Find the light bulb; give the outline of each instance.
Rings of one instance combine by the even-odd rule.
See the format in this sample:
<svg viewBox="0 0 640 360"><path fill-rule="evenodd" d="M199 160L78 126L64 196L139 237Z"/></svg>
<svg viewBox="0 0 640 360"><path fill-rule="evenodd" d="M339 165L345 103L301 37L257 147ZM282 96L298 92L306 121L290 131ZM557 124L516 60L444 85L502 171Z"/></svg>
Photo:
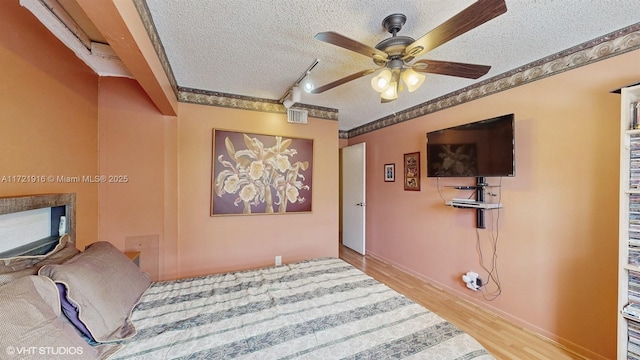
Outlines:
<svg viewBox="0 0 640 360"><path fill-rule="evenodd" d="M384 99L389 100L393 100L397 99L397 82L393 81L389 84L389 85L386 90L381 93L381 97Z"/></svg>
<svg viewBox="0 0 640 360"><path fill-rule="evenodd" d="M419 88L425 80L425 76L417 72L412 69L405 69L402 74L402 79L407 86L409 92L412 92Z"/></svg>
<svg viewBox="0 0 640 360"><path fill-rule="evenodd" d="M371 80L371 85L374 90L380 93L388 89L389 85L391 81L392 74L390 70L386 69L384 69L376 76Z"/></svg>
<svg viewBox="0 0 640 360"><path fill-rule="evenodd" d="M314 89L315 87L313 83L309 81L306 81L303 86L304 91L308 93L311 93Z"/></svg>
<svg viewBox="0 0 640 360"><path fill-rule="evenodd" d="M304 79L302 83L302 89L307 93L311 93L315 88L315 84L314 86L312 79L311 81L310 71L307 71L307 72Z"/></svg>

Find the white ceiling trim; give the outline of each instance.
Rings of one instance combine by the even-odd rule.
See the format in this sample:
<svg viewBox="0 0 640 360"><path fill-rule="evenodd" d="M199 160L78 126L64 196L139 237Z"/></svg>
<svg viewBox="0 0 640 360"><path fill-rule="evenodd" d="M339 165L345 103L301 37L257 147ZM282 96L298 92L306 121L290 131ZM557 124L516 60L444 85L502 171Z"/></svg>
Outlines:
<svg viewBox="0 0 640 360"><path fill-rule="evenodd" d="M89 38L58 3L54 0L20 0L20 5L26 8L55 36L99 76L106 76L134 78L131 74L108 44L92 42Z"/></svg>

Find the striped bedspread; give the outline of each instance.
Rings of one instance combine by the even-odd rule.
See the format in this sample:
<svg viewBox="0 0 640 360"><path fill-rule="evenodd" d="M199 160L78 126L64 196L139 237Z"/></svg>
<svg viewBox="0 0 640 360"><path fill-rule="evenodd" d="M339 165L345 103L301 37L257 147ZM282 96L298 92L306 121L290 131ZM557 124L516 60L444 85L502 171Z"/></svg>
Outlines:
<svg viewBox="0 0 640 360"><path fill-rule="evenodd" d="M277 267L206 276L175 281L154 283L145 293L131 316L137 329L137 335L114 355L114 359L383 359L494 359L477 341L435 314L368 276L340 259L324 258Z"/></svg>

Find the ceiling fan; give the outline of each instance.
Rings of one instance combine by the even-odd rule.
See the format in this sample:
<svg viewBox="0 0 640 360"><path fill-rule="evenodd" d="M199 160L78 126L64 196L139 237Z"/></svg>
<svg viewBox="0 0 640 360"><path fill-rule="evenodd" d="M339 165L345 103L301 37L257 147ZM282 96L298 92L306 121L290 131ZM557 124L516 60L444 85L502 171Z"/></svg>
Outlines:
<svg viewBox="0 0 640 360"><path fill-rule="evenodd" d="M381 102L389 102L397 99L398 92L404 90L400 78L411 92L415 90L423 83L425 77L420 73L430 73L476 79L486 74L489 70L490 66L454 62L422 59L410 64L416 57L422 55L480 25L506 12L507 8L504 0L479 0L420 38L416 40L410 37L397 35L406 21L406 16L398 13L389 15L383 20L382 25L393 36L378 43L375 47L371 47L332 31L319 33L314 37L321 41L353 51L371 58L379 68L363 70L314 89L310 93L321 93L348 82L381 70L371 81L372 88L381 94Z"/></svg>

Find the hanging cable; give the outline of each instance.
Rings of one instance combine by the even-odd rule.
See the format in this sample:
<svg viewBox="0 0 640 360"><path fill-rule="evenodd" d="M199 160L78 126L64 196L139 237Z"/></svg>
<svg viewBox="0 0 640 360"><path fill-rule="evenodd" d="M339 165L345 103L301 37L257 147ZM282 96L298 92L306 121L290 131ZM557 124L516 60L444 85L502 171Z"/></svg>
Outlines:
<svg viewBox="0 0 640 360"><path fill-rule="evenodd" d="M489 242L492 251L491 262L489 266L485 265L485 261L483 252L480 233L478 229L476 229L476 242L480 265L487 273L487 282L480 288L484 299L487 301L492 301L496 299L501 295L502 289L498 271L498 256L497 249L499 237L499 230L500 208L496 208L495 213L496 214L495 219L493 210L491 213L490 242ZM502 177L500 177L498 196L498 203L501 203L502 189ZM492 283L496 285L496 289L492 291L485 290L485 288Z"/></svg>

